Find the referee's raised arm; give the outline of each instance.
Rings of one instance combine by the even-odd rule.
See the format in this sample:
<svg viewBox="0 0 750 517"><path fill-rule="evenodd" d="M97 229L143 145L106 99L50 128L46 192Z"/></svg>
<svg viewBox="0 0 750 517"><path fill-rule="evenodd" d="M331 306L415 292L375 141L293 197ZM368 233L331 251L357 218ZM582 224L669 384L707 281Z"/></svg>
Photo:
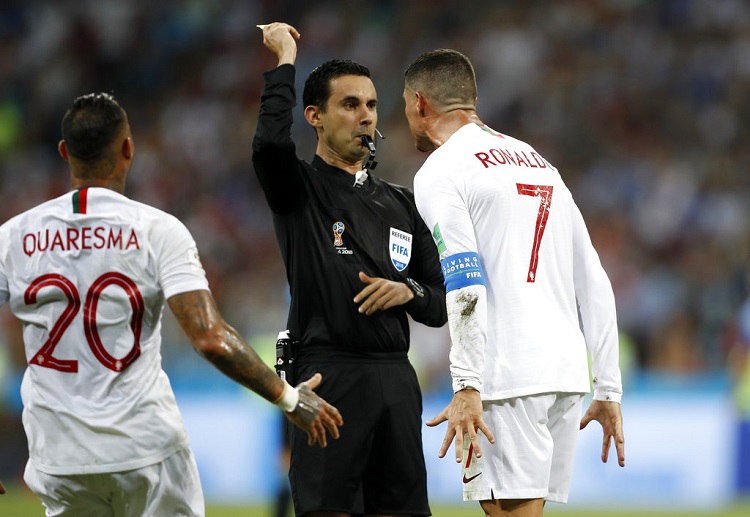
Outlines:
<svg viewBox="0 0 750 517"><path fill-rule="evenodd" d="M256 174L270 208L275 213L290 213L299 207L304 197L303 188L300 181L295 145L291 137L291 129L293 121L292 109L296 104L296 94L294 86L296 71L294 66L297 50L296 41L300 36L295 28L283 23L274 23L262 26L264 44L278 59L278 66L264 74L265 85L261 94L261 104L256 131L252 143L252 162Z"/></svg>

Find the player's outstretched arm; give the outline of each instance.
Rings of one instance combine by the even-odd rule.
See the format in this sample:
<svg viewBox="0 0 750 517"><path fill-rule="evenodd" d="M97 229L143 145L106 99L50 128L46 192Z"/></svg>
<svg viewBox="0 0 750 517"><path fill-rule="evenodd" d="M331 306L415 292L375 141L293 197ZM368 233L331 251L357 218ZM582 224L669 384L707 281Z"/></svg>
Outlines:
<svg viewBox="0 0 750 517"><path fill-rule="evenodd" d="M327 445L326 428L334 439L339 437L338 427L344 423L338 410L311 391L320 384L321 378L319 374L296 388L292 388L275 373L222 317L210 292L205 289L173 295L168 301L170 308L194 347L199 353L227 376L285 410L288 417L308 434L310 444L319 443L323 448Z"/></svg>
<svg viewBox="0 0 750 517"><path fill-rule="evenodd" d="M602 445L601 458L603 462L607 462L612 439L614 439L615 446L618 458L618 463L621 467L625 467L624 441L623 422L620 403L607 401L593 400L581 421L580 425L580 429L584 429L592 420L596 420L602 425L603 433L603 441Z"/></svg>

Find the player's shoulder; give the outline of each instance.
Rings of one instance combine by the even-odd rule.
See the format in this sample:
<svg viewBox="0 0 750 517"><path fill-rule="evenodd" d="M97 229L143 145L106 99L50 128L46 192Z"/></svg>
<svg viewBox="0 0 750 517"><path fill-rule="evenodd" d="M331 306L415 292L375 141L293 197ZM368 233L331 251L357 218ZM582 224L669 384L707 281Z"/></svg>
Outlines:
<svg viewBox="0 0 750 517"><path fill-rule="evenodd" d="M464 140L468 140L474 142L483 142L487 141L495 143L498 148L516 148L533 150L533 148L528 142L509 134L498 131L484 124L473 123L462 128Z"/></svg>
<svg viewBox="0 0 750 517"><path fill-rule="evenodd" d="M446 182L453 182L458 171L464 170L467 162L465 158L467 152L465 146L461 144L459 140L454 140L452 136L448 141L433 151L426 159L415 175L414 180L414 186L415 190L424 189L431 185L440 184Z"/></svg>
<svg viewBox="0 0 750 517"><path fill-rule="evenodd" d="M178 222L177 217L170 213L162 209L131 198L124 197L123 202L131 205L133 209L154 219L162 221L173 221Z"/></svg>
<svg viewBox="0 0 750 517"><path fill-rule="evenodd" d="M139 220L143 221L152 220L160 224L167 224L180 221L175 216L159 208L134 199L114 191L107 189L97 189L89 194L93 203L101 202L103 209L108 211L115 210L122 208Z"/></svg>
<svg viewBox="0 0 750 517"><path fill-rule="evenodd" d="M470 123L463 126L451 135L445 142L430 153L425 160L419 172L428 171L431 176L442 175L450 175L458 168L462 168L461 164L465 162L467 153L472 151L485 136L480 126L474 123Z"/></svg>

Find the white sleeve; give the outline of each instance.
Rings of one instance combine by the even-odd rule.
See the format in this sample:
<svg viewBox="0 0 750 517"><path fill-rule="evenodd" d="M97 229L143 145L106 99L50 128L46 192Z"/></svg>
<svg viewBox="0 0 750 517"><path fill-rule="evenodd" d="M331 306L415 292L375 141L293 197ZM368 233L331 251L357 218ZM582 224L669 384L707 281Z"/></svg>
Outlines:
<svg viewBox="0 0 750 517"><path fill-rule="evenodd" d="M454 289L447 285L446 299L449 329L451 338L450 361L450 368L454 393L468 387L481 391L482 386L487 336L487 297L485 285L468 285ZM429 172L421 176L425 181L415 178L415 196L417 207L436 241L445 278L447 278L446 269L452 258L462 254L477 254L478 249L473 226L467 207L461 195L459 187L446 176L441 176L438 182L426 176Z"/></svg>
<svg viewBox="0 0 750 517"><path fill-rule="evenodd" d="M485 286L479 285L470 285L447 293L446 298L449 329L452 343L449 356L452 385L454 392L467 388L471 388L481 391L485 358L485 347L487 339L487 299Z"/></svg>
<svg viewBox="0 0 750 517"><path fill-rule="evenodd" d="M5 247L9 241L8 234L4 231L0 231L0 242L4 244L0 244L0 269L0 307L8 302L10 294L9 284L7 276L5 261L4 256L5 258L7 250Z"/></svg>
<svg viewBox="0 0 750 517"><path fill-rule="evenodd" d="M576 296L578 302L583 331L588 349L591 356L594 393L594 400L600 400L620 402L622 397L622 385L619 364L619 338L617 324L615 298L609 279L592 244L582 216L577 207L573 204L574 258L574 280Z"/></svg>
<svg viewBox="0 0 750 517"><path fill-rule="evenodd" d="M3 269L2 265L0 265L0 307L7 303L9 299L9 291L8 280Z"/></svg>
<svg viewBox="0 0 750 517"><path fill-rule="evenodd" d="M197 290L210 290L204 269L200 261L196 244L187 228L175 218L168 216L161 227L162 233L161 237L162 246L158 249L159 280L166 299L176 294Z"/></svg>

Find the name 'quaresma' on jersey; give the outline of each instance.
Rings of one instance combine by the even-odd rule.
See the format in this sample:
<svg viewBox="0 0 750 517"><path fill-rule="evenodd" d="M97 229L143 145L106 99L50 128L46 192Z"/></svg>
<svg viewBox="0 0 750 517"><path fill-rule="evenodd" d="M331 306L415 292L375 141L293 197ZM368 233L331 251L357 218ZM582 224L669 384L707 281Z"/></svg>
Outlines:
<svg viewBox="0 0 750 517"><path fill-rule="evenodd" d="M14 315L21 321L27 363L21 390L24 407L24 423L29 443L30 457L37 469L50 474L76 474L128 470L155 463L187 445L187 435L168 381L161 367L161 318L165 299L180 292L209 289L191 234L175 217L104 188L77 189L16 216L0 227L0 305L8 302Z"/></svg>

